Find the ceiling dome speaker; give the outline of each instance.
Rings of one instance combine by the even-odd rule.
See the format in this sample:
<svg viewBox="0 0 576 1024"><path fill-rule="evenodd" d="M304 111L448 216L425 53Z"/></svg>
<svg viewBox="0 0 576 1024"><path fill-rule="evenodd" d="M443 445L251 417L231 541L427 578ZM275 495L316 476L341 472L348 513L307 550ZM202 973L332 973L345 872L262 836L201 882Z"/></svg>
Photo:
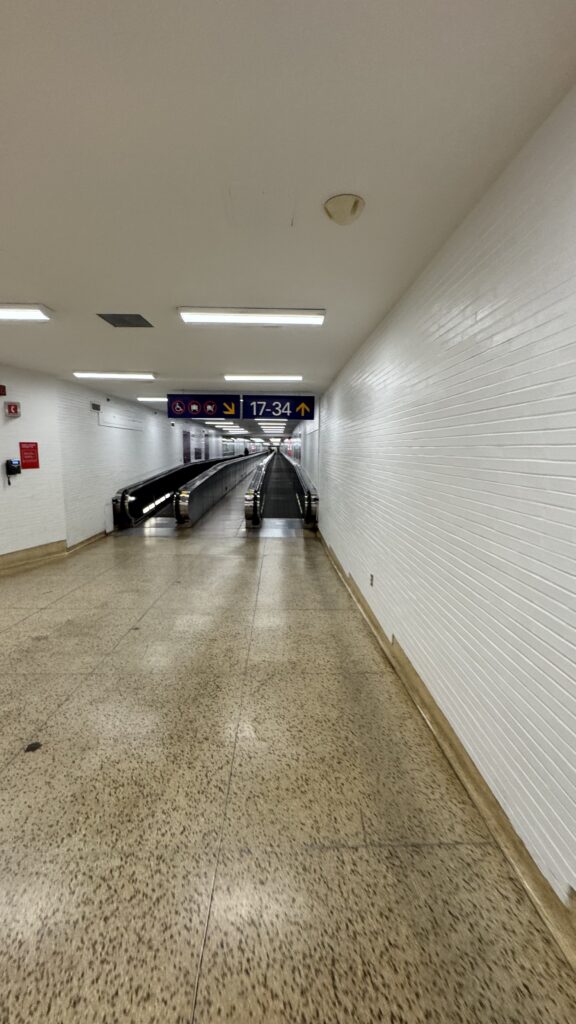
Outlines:
<svg viewBox="0 0 576 1024"><path fill-rule="evenodd" d="M324 204L324 209L328 217L336 223L342 226L350 224L359 217L365 206L365 202L363 198L354 194L340 194L330 197Z"/></svg>

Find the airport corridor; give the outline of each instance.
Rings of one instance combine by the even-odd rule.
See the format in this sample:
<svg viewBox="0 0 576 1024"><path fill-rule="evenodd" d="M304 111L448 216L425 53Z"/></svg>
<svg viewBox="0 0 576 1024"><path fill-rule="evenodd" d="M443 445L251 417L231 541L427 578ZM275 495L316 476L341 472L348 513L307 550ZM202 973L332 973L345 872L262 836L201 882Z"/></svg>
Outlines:
<svg viewBox="0 0 576 1024"><path fill-rule="evenodd" d="M295 526L284 535L272 519L258 536L243 529L240 488L192 530L168 533L159 526L111 537L61 561L0 578L3 651L0 822L1 1024L213 1024L218 1021L282 1024L570 1024L574 1019L576 982L569 968L379 647L316 537Z"/></svg>

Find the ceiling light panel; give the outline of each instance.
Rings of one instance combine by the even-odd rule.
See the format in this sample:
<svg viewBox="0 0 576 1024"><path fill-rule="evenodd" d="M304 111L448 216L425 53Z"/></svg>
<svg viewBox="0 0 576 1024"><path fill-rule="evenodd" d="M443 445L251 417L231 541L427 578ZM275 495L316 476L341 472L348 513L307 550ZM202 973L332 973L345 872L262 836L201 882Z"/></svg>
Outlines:
<svg viewBox="0 0 576 1024"><path fill-rule="evenodd" d="M73 373L73 376L79 379L98 379L121 380L155 380L155 374L148 372L90 372L78 371Z"/></svg>
<svg viewBox="0 0 576 1024"><path fill-rule="evenodd" d="M229 374L224 376L225 381L252 381L256 382L261 381L265 382L298 381L302 381L303 379L302 375L273 375L265 374L237 375Z"/></svg>
<svg viewBox="0 0 576 1024"><path fill-rule="evenodd" d="M137 398L137 402L159 402L163 403L168 401L167 397L149 397L143 396Z"/></svg>
<svg viewBox="0 0 576 1024"><path fill-rule="evenodd" d="M179 313L183 323L197 325L230 325L263 326L322 326L325 318L325 310L255 309L225 308L180 308Z"/></svg>
<svg viewBox="0 0 576 1024"><path fill-rule="evenodd" d="M45 307L29 305L12 305L4 304L0 306L0 321L17 322L45 322L49 320L50 316L48 311Z"/></svg>

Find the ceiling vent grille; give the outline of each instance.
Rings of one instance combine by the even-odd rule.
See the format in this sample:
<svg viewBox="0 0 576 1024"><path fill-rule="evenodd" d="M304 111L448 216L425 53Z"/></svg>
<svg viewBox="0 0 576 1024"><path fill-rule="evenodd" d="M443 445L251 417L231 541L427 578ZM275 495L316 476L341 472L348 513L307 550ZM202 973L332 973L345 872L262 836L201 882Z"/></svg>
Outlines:
<svg viewBox="0 0 576 1024"><path fill-rule="evenodd" d="M153 325L141 315L136 313L99 313L98 316L112 326L122 328L129 328L152 327Z"/></svg>

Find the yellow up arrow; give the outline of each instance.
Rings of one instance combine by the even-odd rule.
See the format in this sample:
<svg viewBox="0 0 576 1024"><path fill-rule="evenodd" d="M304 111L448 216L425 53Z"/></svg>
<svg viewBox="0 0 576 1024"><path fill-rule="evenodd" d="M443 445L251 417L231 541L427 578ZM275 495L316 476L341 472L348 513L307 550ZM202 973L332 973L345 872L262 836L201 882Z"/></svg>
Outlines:
<svg viewBox="0 0 576 1024"><path fill-rule="evenodd" d="M224 414L226 415L235 416L235 402L224 402L223 405L224 410Z"/></svg>
<svg viewBox="0 0 576 1024"><path fill-rule="evenodd" d="M302 402L296 407L296 411L299 412L304 417L305 413L310 412L310 408L303 402Z"/></svg>

